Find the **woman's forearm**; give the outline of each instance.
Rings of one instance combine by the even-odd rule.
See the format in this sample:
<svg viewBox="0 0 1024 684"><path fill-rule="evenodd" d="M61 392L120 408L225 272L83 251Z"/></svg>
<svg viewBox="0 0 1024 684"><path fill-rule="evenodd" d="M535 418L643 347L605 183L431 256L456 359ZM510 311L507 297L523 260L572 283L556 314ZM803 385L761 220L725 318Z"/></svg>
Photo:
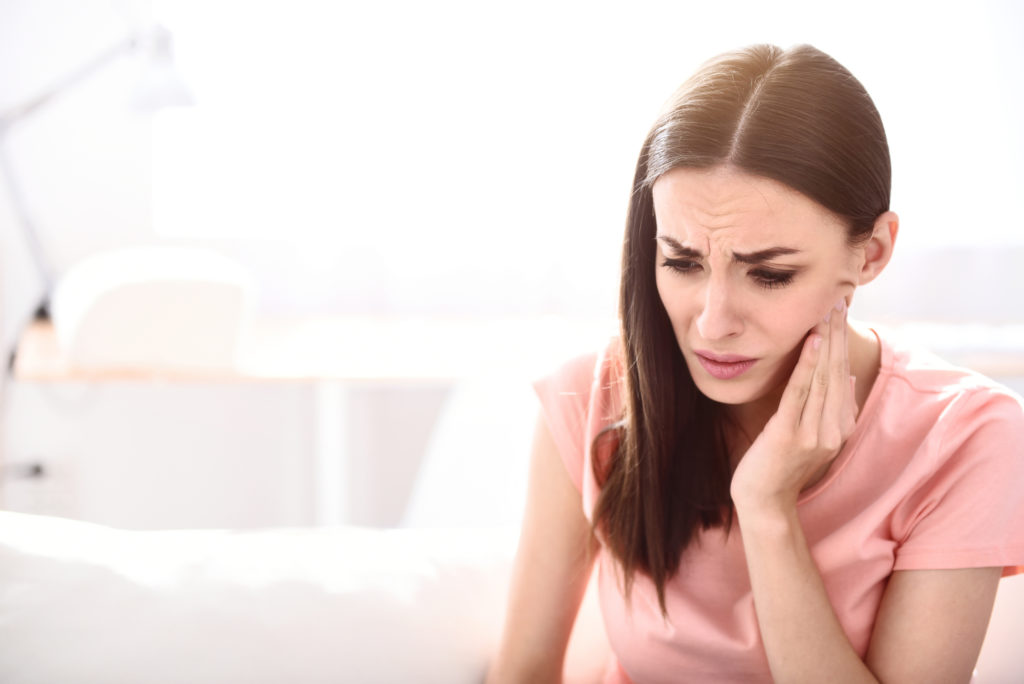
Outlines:
<svg viewBox="0 0 1024 684"><path fill-rule="evenodd" d="M777 683L838 681L849 683L878 681L853 649L833 610L817 567L810 553L795 507L757 509L736 506L758 622L773 678Z"/></svg>

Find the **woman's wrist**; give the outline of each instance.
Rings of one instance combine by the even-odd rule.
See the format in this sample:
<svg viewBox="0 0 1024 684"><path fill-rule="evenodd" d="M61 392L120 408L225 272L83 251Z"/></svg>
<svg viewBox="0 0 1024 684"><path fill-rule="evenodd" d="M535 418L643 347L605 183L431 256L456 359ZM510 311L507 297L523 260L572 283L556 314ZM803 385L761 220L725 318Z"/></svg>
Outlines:
<svg viewBox="0 0 1024 684"><path fill-rule="evenodd" d="M795 508L799 492L780 489L767 489L762 486L756 486L752 483L748 485L741 479L734 477L730 491L731 498L738 514L752 516L766 516L771 517L783 515Z"/></svg>
<svg viewBox="0 0 1024 684"><path fill-rule="evenodd" d="M756 529L773 530L785 530L796 518L796 496L781 493L771 494L761 493L739 494L738 496L734 493L733 501L741 528L748 531Z"/></svg>

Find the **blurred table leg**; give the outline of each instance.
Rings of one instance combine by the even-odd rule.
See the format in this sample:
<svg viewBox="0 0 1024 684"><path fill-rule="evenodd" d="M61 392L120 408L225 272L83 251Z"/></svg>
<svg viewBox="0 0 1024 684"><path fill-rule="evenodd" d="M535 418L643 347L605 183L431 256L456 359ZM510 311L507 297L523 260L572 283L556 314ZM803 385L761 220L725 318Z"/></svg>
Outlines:
<svg viewBox="0 0 1024 684"><path fill-rule="evenodd" d="M345 382L326 380L320 380L315 384L314 458L315 523L319 526L341 525L350 521L351 512L350 503L351 497L349 463L350 412L351 392Z"/></svg>

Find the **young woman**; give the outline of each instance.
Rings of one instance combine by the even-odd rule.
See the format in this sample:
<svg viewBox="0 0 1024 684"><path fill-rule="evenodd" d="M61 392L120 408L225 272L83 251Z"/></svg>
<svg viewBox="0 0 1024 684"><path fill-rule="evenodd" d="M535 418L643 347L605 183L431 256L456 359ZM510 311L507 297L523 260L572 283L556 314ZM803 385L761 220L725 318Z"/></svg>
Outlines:
<svg viewBox="0 0 1024 684"><path fill-rule="evenodd" d="M855 289L877 277L891 259L899 218L889 209L890 163L884 128L868 93L844 67L813 47L757 46L715 58L683 85L644 141L636 170L625 236L620 306L622 333L600 353L575 360L536 385L543 406L534 444L528 501L501 650L489 673L490 683L560 681L567 642L595 558L602 615L613 654L603 677L606 682L966 682L971 678L1001 577L1024 569L1024 408L1020 398L984 377L908 348L846 318Z"/></svg>

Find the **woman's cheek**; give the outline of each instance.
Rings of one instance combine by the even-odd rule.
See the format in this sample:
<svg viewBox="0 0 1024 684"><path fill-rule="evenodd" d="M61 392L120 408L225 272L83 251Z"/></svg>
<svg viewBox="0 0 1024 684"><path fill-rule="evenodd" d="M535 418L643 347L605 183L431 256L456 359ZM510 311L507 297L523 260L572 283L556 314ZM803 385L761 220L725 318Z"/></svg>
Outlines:
<svg viewBox="0 0 1024 684"><path fill-rule="evenodd" d="M819 314L819 301L807 301L804 297L785 307L780 307L774 311L773 321L777 327L779 336L785 339L787 348L793 348L800 344L807 334L818 322L824 313Z"/></svg>
<svg viewBox="0 0 1024 684"><path fill-rule="evenodd" d="M783 348L782 355L787 356L798 355L803 343L807 336L822 319L831 307L831 304L823 304L824 298L801 298L786 305L777 307L770 311L772 323L776 328L775 338L780 342L779 346Z"/></svg>

